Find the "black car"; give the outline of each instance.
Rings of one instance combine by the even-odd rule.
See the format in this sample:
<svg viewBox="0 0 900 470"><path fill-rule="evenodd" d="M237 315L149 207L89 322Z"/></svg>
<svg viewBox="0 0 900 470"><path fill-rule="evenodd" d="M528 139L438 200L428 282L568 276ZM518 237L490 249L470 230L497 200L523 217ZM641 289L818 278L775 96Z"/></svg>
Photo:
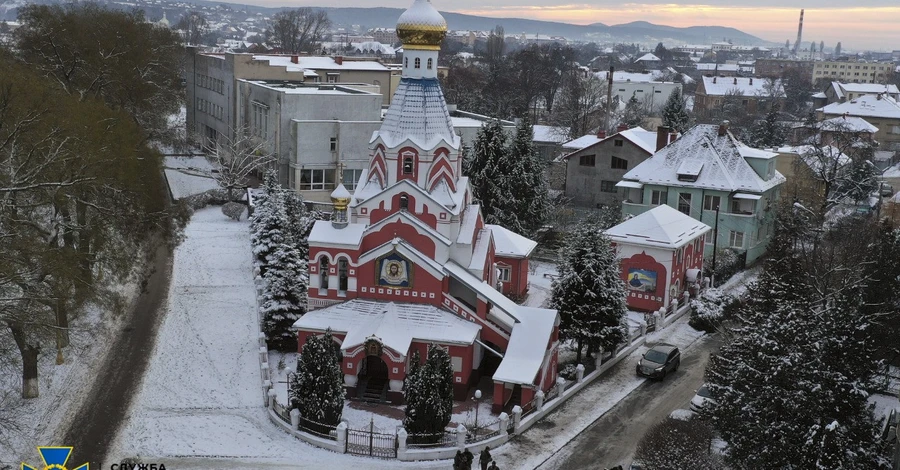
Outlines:
<svg viewBox="0 0 900 470"><path fill-rule="evenodd" d="M648 350L639 361L636 367L637 374L655 379L664 379L669 372L673 372L677 370L680 364L680 350L676 347L668 345L657 345Z"/></svg>

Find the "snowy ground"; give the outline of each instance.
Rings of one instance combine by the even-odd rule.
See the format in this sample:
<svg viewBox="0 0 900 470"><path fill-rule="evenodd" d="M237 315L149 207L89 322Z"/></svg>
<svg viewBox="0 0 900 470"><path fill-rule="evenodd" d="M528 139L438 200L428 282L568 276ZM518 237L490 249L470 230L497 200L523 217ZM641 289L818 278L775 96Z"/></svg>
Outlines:
<svg viewBox="0 0 900 470"><path fill-rule="evenodd" d="M532 271L529 274L529 290L528 295L523 304L525 307L546 308L551 295L551 285L552 281L558 274L557 267L555 264L542 261L530 260L529 264Z"/></svg>
<svg viewBox="0 0 900 470"><path fill-rule="evenodd" d="M900 413L900 400L897 396L893 396L880 394L872 394L869 398L868 402L875 405L875 416L877 420L883 417L887 417L892 409L897 409Z"/></svg>
<svg viewBox="0 0 900 470"><path fill-rule="evenodd" d="M70 420L85 398L92 383L81 378L92 377L101 364L112 343L111 337L118 331L122 312L115 312L90 304L82 314L71 322L70 345L64 349L65 364L56 366L56 351L52 344L47 344L41 353L39 365L39 398L24 401L21 397L21 363L14 342L7 328L0 329L0 350L14 360L0 368L0 402L5 412L12 411L17 429L3 429L0 433L0 468L7 464L17 467L24 461L41 461L35 446L58 442L69 426ZM137 282L126 285L119 290L127 306L136 298L138 291Z"/></svg>
<svg viewBox="0 0 900 470"><path fill-rule="evenodd" d="M199 194L214 189L218 189L219 185L213 178L174 169L164 169L165 173L173 199L178 200L192 195Z"/></svg>
<svg viewBox="0 0 900 470"><path fill-rule="evenodd" d="M637 377L632 366L614 368L610 375L603 376L571 398L550 416L557 423L566 423L565 427L554 426L544 427L539 422L523 435L492 452L501 469L530 469L535 468L634 390L647 379ZM690 354L690 349L684 350L703 336L703 332L696 331L687 324L689 317L685 316L664 330L647 335L647 347L641 347L623 360L626 365L636 363L649 346L658 342L676 345L682 349L684 354Z"/></svg>
<svg viewBox="0 0 900 470"><path fill-rule="evenodd" d="M129 420L120 432L109 456L110 462L137 455L149 462L165 463L168 468L239 469L258 468L341 469L447 468L446 462L411 463L407 464L342 455L308 445L282 431L269 421L264 408L258 363L257 324L247 222L235 222L226 218L217 206L196 212L186 229L186 239L176 250L166 316L140 393L133 402Z"/></svg>

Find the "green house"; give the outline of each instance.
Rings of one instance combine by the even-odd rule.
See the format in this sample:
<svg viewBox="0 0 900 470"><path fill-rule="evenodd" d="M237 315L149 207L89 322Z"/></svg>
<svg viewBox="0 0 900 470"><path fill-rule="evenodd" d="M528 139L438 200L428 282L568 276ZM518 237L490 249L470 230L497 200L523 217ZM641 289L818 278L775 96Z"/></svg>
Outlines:
<svg viewBox="0 0 900 470"><path fill-rule="evenodd" d="M637 215L659 205L668 205L716 229L706 234L704 256L711 256L714 249L732 248L747 255L746 262L751 264L765 253L767 244L773 233L774 207L786 178L775 170L777 153L748 147L737 140L729 131L726 123L722 125L697 125L683 134L680 138L659 150L650 158L627 172L617 186L623 201L622 208L625 217ZM715 215L719 208L718 223Z"/></svg>

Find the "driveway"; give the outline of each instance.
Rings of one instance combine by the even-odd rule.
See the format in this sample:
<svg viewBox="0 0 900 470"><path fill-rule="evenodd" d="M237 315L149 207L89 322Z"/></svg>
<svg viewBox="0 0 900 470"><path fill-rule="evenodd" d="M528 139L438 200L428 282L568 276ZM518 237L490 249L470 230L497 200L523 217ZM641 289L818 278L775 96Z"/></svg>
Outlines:
<svg viewBox="0 0 900 470"><path fill-rule="evenodd" d="M711 353L717 350L722 343L717 336L703 338L682 354L682 362L678 372L669 375L661 382L648 380L621 401L543 463L536 468L543 470L558 469L603 469L629 464L639 441L651 427L665 418L674 410L682 408L687 410L690 400L703 382L704 373ZM627 364L632 370L635 364Z"/></svg>

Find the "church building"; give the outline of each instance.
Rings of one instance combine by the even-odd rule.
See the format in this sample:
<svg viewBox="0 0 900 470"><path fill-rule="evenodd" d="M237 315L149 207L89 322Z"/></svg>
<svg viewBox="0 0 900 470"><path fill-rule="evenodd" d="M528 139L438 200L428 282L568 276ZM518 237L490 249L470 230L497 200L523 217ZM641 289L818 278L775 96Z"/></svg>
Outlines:
<svg viewBox="0 0 900 470"><path fill-rule="evenodd" d="M493 407L496 412L505 406L530 403L538 390L546 391L556 382L559 316L555 310L519 306L504 294L525 295L528 284L528 260L537 243L497 225L486 224L462 170L461 141L453 127L437 75L438 53L448 25L429 0L417 0L398 19L397 33L403 44L402 77L382 124L369 141L369 163L352 194L340 184L331 195L334 204L333 221L317 221L309 237L309 312L295 323L300 348L310 335L319 335L330 328L341 347L343 373L349 397L403 403L403 381L413 352L418 350L424 362L429 345L437 345L450 352L456 400L465 400L484 375L493 380Z"/></svg>

